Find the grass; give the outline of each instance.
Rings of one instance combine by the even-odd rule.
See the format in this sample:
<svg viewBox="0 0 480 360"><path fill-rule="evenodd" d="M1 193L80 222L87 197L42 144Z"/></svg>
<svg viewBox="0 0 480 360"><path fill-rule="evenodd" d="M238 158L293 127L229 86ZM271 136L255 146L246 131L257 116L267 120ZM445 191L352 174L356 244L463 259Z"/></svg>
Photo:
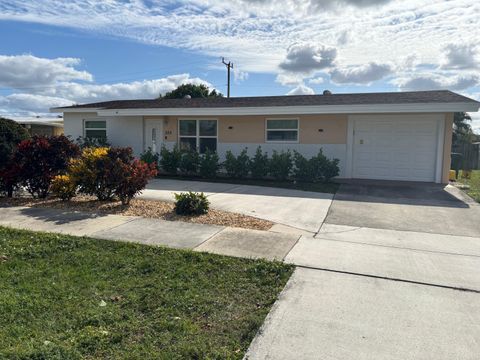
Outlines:
<svg viewBox="0 0 480 360"><path fill-rule="evenodd" d="M188 180L208 182L223 183L243 185L248 185L281 188L315 192L335 194L338 190L340 184L333 182L324 183L320 182L313 183L307 182L280 181L276 180L254 179L244 178L246 179L231 178L227 177L209 178L208 179L199 177L185 176L159 175L158 178L174 179L181 180Z"/></svg>
<svg viewBox="0 0 480 360"><path fill-rule="evenodd" d="M249 344L294 269L282 263L250 260L133 244L19 230L0 227L0 358L5 359L241 359Z"/></svg>
<svg viewBox="0 0 480 360"><path fill-rule="evenodd" d="M459 183L460 182L466 184L470 186L470 190L466 190L467 194L475 200L475 201L480 202L480 170L473 170L470 179L462 179L460 175Z"/></svg>

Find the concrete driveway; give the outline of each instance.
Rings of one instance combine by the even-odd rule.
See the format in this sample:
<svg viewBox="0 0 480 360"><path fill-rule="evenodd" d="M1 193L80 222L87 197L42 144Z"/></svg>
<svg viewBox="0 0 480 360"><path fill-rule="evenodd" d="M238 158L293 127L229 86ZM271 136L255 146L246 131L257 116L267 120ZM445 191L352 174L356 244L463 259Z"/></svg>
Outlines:
<svg viewBox="0 0 480 360"><path fill-rule="evenodd" d="M253 342L247 355L247 359L446 359L478 359L480 346L480 207L456 189L429 184L373 183L358 182L342 185L319 232L314 236L302 236L284 260L299 266Z"/></svg>
<svg viewBox="0 0 480 360"><path fill-rule="evenodd" d="M141 195L141 198L168 201L174 201L174 194L187 191L204 192L208 197L212 207L216 209L239 213L265 219L276 223L286 225L301 230L316 233L322 224L327 214L333 198L332 194L256 186L236 185L232 184L162 179L153 179Z"/></svg>
<svg viewBox="0 0 480 360"><path fill-rule="evenodd" d="M336 195L329 212L326 223L349 226L423 232L442 234L473 236L480 236L480 205L474 202L460 191L452 186L424 183L386 182L382 181L372 182L358 181L342 185Z"/></svg>

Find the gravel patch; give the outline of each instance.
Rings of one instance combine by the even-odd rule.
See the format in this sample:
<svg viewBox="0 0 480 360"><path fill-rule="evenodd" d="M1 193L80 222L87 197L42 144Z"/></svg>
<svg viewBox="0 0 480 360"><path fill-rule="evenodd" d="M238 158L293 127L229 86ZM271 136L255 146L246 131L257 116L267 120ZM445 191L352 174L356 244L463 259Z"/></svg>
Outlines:
<svg viewBox="0 0 480 360"><path fill-rule="evenodd" d="M148 218L154 218L172 221L181 221L194 223L218 225L241 228L260 230L268 230L274 225L272 222L245 215L212 209L211 208L207 214L195 216L185 216L175 214L173 203L153 200L135 199L131 200L130 204L125 206L119 201L98 201L96 198L88 196L78 196L69 201L63 201L54 198L42 199L20 198L0 198L0 206L25 206L41 208L53 208L67 210L113 214L129 216L140 216Z"/></svg>

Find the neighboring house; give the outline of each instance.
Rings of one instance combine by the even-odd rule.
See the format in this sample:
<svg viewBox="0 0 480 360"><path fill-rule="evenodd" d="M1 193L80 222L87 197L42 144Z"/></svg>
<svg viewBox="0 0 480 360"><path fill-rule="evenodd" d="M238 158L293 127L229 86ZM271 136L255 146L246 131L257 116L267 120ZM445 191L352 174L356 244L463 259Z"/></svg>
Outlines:
<svg viewBox="0 0 480 360"><path fill-rule="evenodd" d="M149 147L159 150L162 145L170 147L177 143L183 148L195 148L203 152L207 148L217 151L222 158L228 149L237 154L246 147L251 156L259 145L270 154L274 150L296 150L307 156L314 156L321 148L328 157L340 159L340 178L355 178L440 182L447 183L450 159L453 113L461 111L478 111L480 103L450 91L422 91L414 92L340 94L253 97L132 100L111 101L51 109L55 112L63 112L65 133L75 138L79 136L94 137L107 137L111 144L117 146L131 146L137 155Z"/></svg>
<svg viewBox="0 0 480 360"><path fill-rule="evenodd" d="M15 117L11 120L13 120L20 124L27 129L30 135L47 135L45 136L59 135L63 134L63 118L34 117Z"/></svg>

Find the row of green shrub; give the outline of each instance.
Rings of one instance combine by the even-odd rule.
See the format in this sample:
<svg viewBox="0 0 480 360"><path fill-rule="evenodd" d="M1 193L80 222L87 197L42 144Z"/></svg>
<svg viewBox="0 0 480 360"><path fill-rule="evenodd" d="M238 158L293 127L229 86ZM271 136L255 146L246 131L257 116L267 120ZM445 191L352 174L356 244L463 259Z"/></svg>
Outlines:
<svg viewBox="0 0 480 360"><path fill-rule="evenodd" d="M27 191L35 198L45 198L51 193L65 200L72 198L78 192L85 194L97 196L99 200L111 200L118 197L125 205L140 191L144 189L149 179L157 174L157 167L134 158L131 148L90 147L80 148L79 144L75 143L65 136L36 136L30 137L9 120L0 119L1 140L0 151L1 155L0 164L0 193L12 196L15 190L21 187Z"/></svg>
<svg viewBox="0 0 480 360"><path fill-rule="evenodd" d="M201 176L205 178L214 178L221 172L231 178L244 178L248 177L259 179L271 178L282 181L291 179L304 182L328 182L334 177L339 175L338 159L328 159L320 149L316 156L308 158L296 151L273 151L271 157L258 146L253 157L249 157L246 147L237 157L230 151L226 152L225 161L220 164L218 154L208 151L203 154L192 151L182 151L176 145L171 151L163 146L159 154L155 154L150 150L142 154L141 158L146 162L153 163L158 163L162 172L173 175L179 174L191 176Z"/></svg>

